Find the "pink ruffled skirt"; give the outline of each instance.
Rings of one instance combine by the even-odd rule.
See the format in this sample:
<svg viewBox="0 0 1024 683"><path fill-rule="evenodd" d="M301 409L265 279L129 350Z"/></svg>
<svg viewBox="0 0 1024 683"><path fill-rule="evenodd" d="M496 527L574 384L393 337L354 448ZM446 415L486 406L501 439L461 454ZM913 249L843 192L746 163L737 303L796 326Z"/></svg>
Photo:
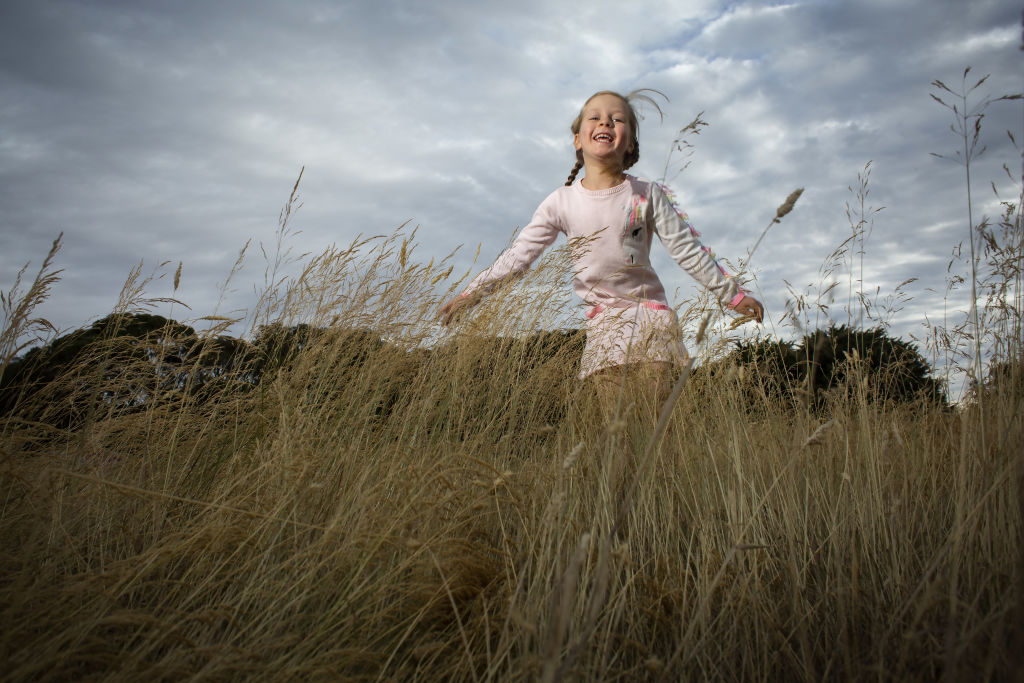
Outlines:
<svg viewBox="0 0 1024 683"><path fill-rule="evenodd" d="M667 362L675 365L684 361L686 353L681 337L677 316L671 308L658 302L647 301L623 307L596 306L588 310L586 325L587 335L581 363L580 378L585 377L606 368L637 362Z"/></svg>

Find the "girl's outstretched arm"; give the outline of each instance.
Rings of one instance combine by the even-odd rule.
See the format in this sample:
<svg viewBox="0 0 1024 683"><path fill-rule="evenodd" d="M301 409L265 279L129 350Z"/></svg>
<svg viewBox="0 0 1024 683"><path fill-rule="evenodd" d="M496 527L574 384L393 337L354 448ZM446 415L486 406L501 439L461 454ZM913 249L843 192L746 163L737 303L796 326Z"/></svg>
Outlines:
<svg viewBox="0 0 1024 683"><path fill-rule="evenodd" d="M530 223L521 230L511 246L500 255L491 266L478 275L461 294L444 304L439 310L437 316L443 324L447 325L500 285L521 276L547 247L554 242L561 230L554 200L557 190L539 206Z"/></svg>
<svg viewBox="0 0 1024 683"><path fill-rule="evenodd" d="M448 325L459 317L467 310L478 302L479 298L468 294L463 293L455 297L440 307L436 316L444 326Z"/></svg>
<svg viewBox="0 0 1024 683"><path fill-rule="evenodd" d="M697 281L705 286L725 306L745 315L750 315L760 322L763 317L763 306L740 287L733 277L720 265L711 249L701 243L699 233L692 227L687 216L677 205L671 192L663 186L652 183L650 199L653 211L654 229L672 258Z"/></svg>
<svg viewBox="0 0 1024 683"><path fill-rule="evenodd" d="M487 286L473 289L467 289L440 307L437 316L445 327L470 308L478 303L484 298L485 294L499 287L509 283L521 277L525 270L514 271L503 277L487 281Z"/></svg>
<svg viewBox="0 0 1024 683"><path fill-rule="evenodd" d="M756 299L746 294L740 301L733 306L733 310L742 315L753 317L759 323L763 322L764 310L763 305Z"/></svg>

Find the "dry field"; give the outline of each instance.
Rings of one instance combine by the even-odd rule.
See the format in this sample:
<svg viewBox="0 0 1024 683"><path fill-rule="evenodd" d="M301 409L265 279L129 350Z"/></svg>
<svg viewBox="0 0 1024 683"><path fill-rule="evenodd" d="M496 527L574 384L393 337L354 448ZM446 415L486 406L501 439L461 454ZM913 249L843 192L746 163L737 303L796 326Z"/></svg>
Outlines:
<svg viewBox="0 0 1024 683"><path fill-rule="evenodd" d="M431 338L440 266L414 263L412 244L398 235L313 258L299 276L270 288L262 300L263 323L353 321L372 336L331 326L254 386L225 377L213 394L150 386L144 404L126 407L88 390L76 424L55 428L51 411L77 387L137 382L140 372L114 363L121 340L113 332L63 377L21 403L2 425L0 604L4 680L536 680L935 680L1006 680L1019 662L1021 610L1021 391L1002 383L980 401L949 410L931 405L880 406L871 401L869 377L861 380L824 414L759 399L748 370L687 377L661 431L654 427L658 406L629 378L602 403L593 384L578 381L572 346L495 340L542 324L569 301L554 272L564 267L564 249L526 279L492 298L441 343ZM122 300L118 310L132 311L141 301Z"/></svg>

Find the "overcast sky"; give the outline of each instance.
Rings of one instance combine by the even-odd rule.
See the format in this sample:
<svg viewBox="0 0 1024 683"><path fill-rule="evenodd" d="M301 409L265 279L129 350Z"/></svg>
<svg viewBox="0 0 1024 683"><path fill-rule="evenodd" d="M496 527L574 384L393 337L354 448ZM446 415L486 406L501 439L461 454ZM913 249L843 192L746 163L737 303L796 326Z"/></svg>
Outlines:
<svg viewBox="0 0 1024 683"><path fill-rule="evenodd" d="M62 279L39 312L64 330L87 324L111 311L128 271L141 260L149 273L164 261L183 264L180 296L196 317L214 312L218 291L246 239L272 243L280 209L303 166L295 249L316 252L363 234L387 234L406 221L419 226L420 258L442 257L464 242L457 265L467 268L478 243L482 268L497 254L548 193L563 183L574 159L568 127L586 96L599 89L656 88L669 96L663 123L649 112L641 125L641 158L633 174L660 178L674 135L700 111L710 124L696 140L691 165L670 183L707 244L734 261L743 256L791 189L806 188L794 212L772 230L752 261L765 302L776 321L784 310L787 280L798 289L819 281L822 261L851 232L844 210L859 172L872 161L869 204L879 209L867 247L865 287L885 294L910 277L913 300L894 321L895 331L920 333L923 316L941 313L949 253L967 234L963 168L929 153L953 153L961 142L950 133L951 114L929 98L935 78L957 88L967 65L973 78L992 74L976 94L996 96L1022 90L1021 4L1002 0L798 0L790 2L698 0L552 1L171 1L4 0L0 7L0 287L7 290L26 261L37 269L52 240L63 230ZM988 109L981 141L989 147L974 169L976 214L998 214L990 183L1013 195L1003 163L1019 177L1021 162L1005 131L1024 139L1020 102L999 102ZM693 283L655 244L655 265L676 301L692 293ZM262 276L262 265L253 261L238 282L237 306ZM152 296L172 295L167 277L151 288Z"/></svg>

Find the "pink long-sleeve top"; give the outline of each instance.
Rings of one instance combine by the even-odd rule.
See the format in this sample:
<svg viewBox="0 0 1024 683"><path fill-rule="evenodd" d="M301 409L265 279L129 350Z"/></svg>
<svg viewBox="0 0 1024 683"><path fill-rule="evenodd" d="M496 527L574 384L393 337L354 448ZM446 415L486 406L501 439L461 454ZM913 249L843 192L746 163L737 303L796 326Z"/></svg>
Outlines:
<svg viewBox="0 0 1024 683"><path fill-rule="evenodd" d="M737 304L744 294L732 277L719 265L710 249L701 244L698 233L689 223L686 215L678 209L667 190L657 183L627 175L620 185L605 190L588 190L579 182L558 188L541 203L529 223L520 232L510 247L502 253L492 265L473 280L464 292L487 291L498 281L527 269L562 232L568 239L585 238L586 246L578 251L575 260L574 290L593 311L608 307L623 307L646 302L667 305L664 287L650 263L650 251L653 235L657 234L670 255L693 277L729 307Z"/></svg>

